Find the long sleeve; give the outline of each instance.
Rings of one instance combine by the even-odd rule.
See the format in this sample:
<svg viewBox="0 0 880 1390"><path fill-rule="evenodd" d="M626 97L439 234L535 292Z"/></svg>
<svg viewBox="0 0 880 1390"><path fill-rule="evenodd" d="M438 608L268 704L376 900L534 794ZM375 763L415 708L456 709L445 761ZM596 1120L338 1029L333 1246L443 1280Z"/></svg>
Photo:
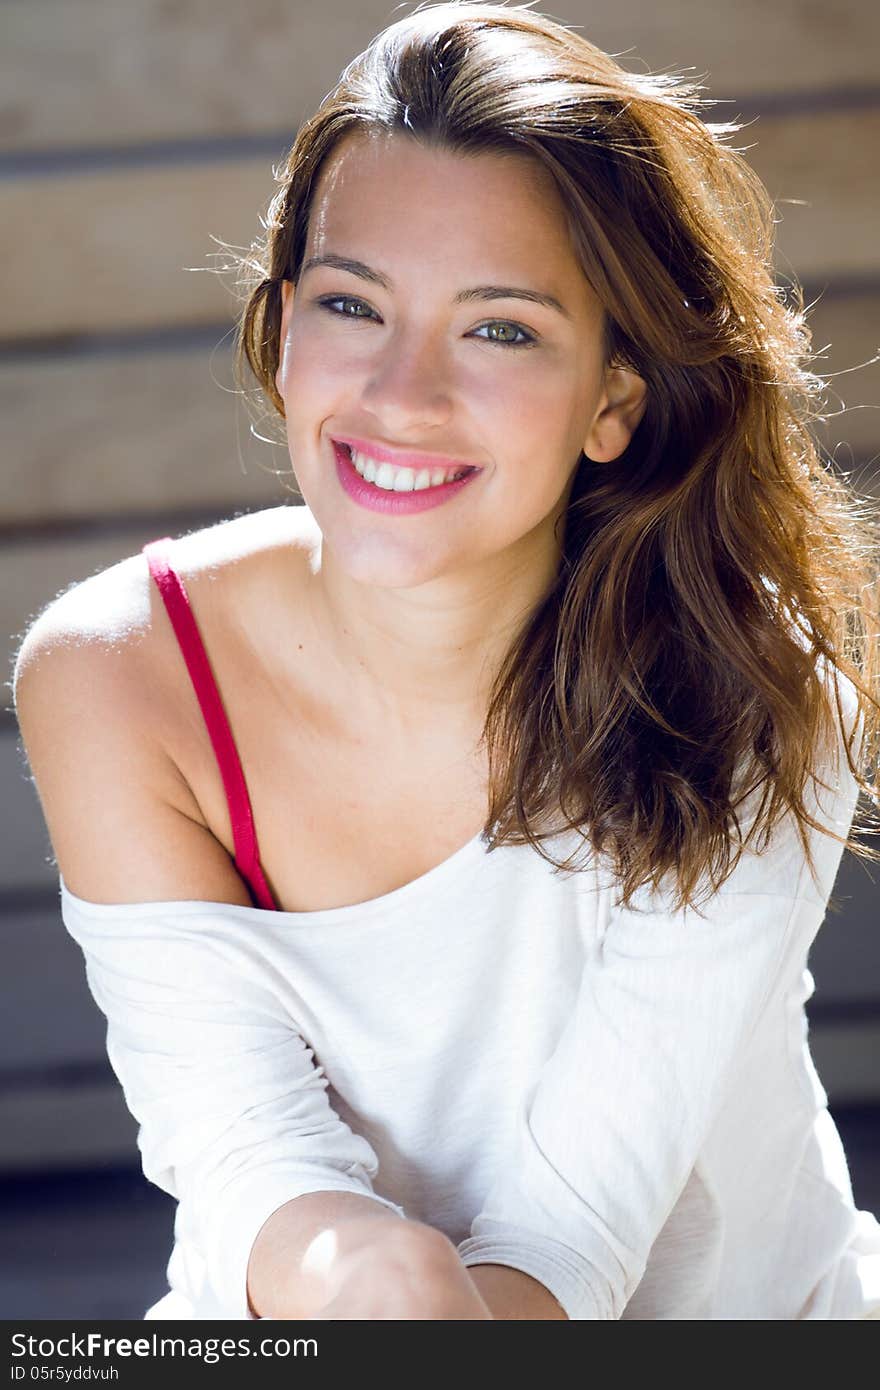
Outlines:
<svg viewBox="0 0 880 1390"><path fill-rule="evenodd" d="M372 1192L379 1161L371 1145L342 1121L328 1102L324 1070L260 970L239 919L222 911L176 914L168 904L101 905L88 903L70 894L61 880L64 925L84 952L89 987L107 1022L107 1054L138 1126L144 1176L179 1201L178 1221L196 1242L213 1295L227 1318L250 1319L246 1286L248 1257L261 1226L280 1205L311 1191L348 1190L372 1198L404 1217L403 1208Z"/></svg>
<svg viewBox="0 0 880 1390"><path fill-rule="evenodd" d="M499 1263L527 1272L547 1286L572 1319L618 1319L641 1280L652 1246L687 1183L734 1074L769 1001L796 962L801 963L823 919L842 853L842 844L818 831L809 834L820 882L814 884L794 823L789 817L760 856L749 848L725 884L696 912L669 910L669 895L644 889L628 910L612 903L596 954L584 967L575 1003L553 1051L516 1111L513 1147L458 1249L464 1264ZM839 762L822 765L830 789L805 800L818 821L845 837L851 824L859 791L839 741Z"/></svg>

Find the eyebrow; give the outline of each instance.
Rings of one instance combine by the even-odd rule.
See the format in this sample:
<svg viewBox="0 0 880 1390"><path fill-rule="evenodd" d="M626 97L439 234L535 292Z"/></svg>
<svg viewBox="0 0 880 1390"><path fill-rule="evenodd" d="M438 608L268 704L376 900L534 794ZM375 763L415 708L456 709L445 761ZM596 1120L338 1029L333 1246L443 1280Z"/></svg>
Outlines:
<svg viewBox="0 0 880 1390"><path fill-rule="evenodd" d="M554 309L570 320L572 315L555 296L535 290L519 287L492 285L482 285L459 291L454 297L454 303L511 298L521 299ZM328 266L345 271L390 291L392 287L389 278L358 260L329 253L309 258L301 268L301 274L320 266Z"/></svg>

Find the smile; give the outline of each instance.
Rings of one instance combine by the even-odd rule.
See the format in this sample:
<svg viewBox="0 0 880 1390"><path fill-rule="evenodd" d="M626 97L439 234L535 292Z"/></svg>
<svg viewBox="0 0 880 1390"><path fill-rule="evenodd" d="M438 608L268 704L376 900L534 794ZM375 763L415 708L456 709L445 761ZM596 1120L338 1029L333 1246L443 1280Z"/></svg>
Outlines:
<svg viewBox="0 0 880 1390"><path fill-rule="evenodd" d="M371 511L391 516L401 516L420 513L449 502L481 476L482 468L465 465L450 467L416 467L394 464L385 459L377 459L339 440L333 440L333 447L336 458L337 476L345 493L358 505Z"/></svg>
<svg viewBox="0 0 880 1390"><path fill-rule="evenodd" d="M369 454L348 448L353 467L365 481L383 490L396 492L419 491L457 480L473 470L468 468L448 469L441 468L417 470L409 467L396 465L372 458Z"/></svg>

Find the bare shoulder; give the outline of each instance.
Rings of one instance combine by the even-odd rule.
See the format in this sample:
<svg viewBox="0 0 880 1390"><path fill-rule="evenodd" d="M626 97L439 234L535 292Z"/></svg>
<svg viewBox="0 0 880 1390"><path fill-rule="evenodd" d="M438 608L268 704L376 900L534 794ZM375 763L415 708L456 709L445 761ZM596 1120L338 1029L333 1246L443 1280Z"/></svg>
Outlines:
<svg viewBox="0 0 880 1390"><path fill-rule="evenodd" d="M18 652L13 679L15 706L25 751L44 814L58 868L70 892L89 901L105 903L194 899L250 905L250 897L225 847L210 829L174 752L181 699L180 659L166 613L141 551L76 584L47 605L29 629ZM247 585L247 575L268 563L274 548L285 543L299 554L309 545L300 519L283 516L293 508L273 508L196 532L175 542L175 559L190 584Z"/></svg>

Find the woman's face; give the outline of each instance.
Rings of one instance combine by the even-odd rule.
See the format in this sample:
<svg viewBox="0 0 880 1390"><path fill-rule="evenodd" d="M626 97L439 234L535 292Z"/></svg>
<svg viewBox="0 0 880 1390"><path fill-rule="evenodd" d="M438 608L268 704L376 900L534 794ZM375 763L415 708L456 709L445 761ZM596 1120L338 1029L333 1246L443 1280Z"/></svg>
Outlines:
<svg viewBox="0 0 880 1390"><path fill-rule="evenodd" d="M615 458L625 447L642 409L639 379L618 370L607 377L602 358L603 310L574 257L559 195L547 171L527 156L482 153L466 155L422 147L403 134L368 136L358 132L342 141L322 171L312 205L305 256L297 285L285 281L278 388L284 402L291 459L301 493L340 566L356 581L383 587L406 587L506 560L513 564L556 551L553 523L565 508L582 448L591 459ZM372 450L404 469L359 479L340 441L361 441L358 463ZM438 469L457 462L480 470L456 487L437 488ZM317 263L323 258L343 258L350 266ZM561 307L537 301L551 296Z"/></svg>

